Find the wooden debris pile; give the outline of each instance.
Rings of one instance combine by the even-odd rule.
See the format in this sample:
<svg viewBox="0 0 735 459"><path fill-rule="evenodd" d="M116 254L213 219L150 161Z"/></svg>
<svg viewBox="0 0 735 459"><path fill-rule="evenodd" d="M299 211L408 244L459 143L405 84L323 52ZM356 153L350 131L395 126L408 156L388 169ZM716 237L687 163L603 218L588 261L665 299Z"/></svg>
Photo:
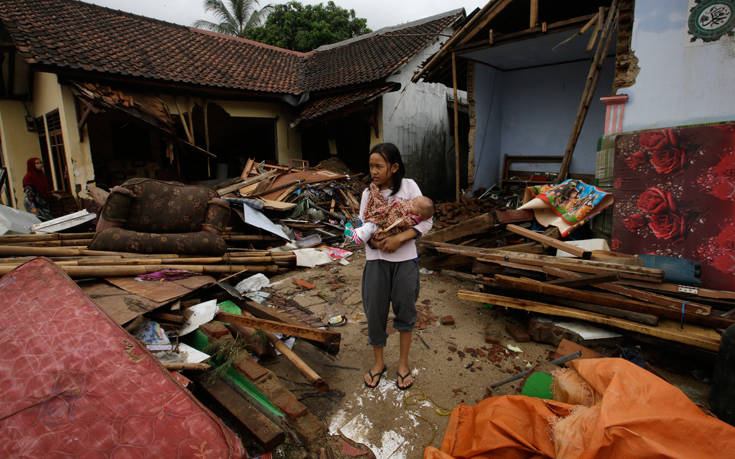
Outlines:
<svg viewBox="0 0 735 459"><path fill-rule="evenodd" d="M461 290L458 298L539 314L576 319L714 351L718 350L721 331L735 322L735 292L719 291L664 282L665 274L663 270L644 267L641 259L631 255L610 251L584 249L560 240L558 232L552 229L542 233L515 224L529 226L534 217L527 212L495 210L428 234L419 243L426 255L424 259L430 269L443 269L445 274L476 283L480 291ZM553 256L557 250L567 256Z"/></svg>

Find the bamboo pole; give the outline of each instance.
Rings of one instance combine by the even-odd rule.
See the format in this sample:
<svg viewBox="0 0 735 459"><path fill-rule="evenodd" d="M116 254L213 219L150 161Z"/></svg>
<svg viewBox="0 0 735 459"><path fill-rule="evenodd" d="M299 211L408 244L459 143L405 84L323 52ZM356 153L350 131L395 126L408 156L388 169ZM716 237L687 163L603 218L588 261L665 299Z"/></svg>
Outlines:
<svg viewBox="0 0 735 459"><path fill-rule="evenodd" d="M211 368L209 364L203 363L163 363L163 365L167 370L172 371L184 370L185 371L205 371Z"/></svg>
<svg viewBox="0 0 735 459"><path fill-rule="evenodd" d="M457 76L456 61L456 54L452 51L452 73L453 81L454 103L454 135L455 157L455 198L458 203L460 200L460 189L461 185L460 180L460 163L459 140L459 127L458 104Z"/></svg>
<svg viewBox="0 0 735 459"><path fill-rule="evenodd" d="M593 96L599 80L601 68L604 62L611 39L613 35L614 23L618 13L618 0L613 0L609 10L592 64L591 64L573 128L565 152L556 183L560 183L565 180L568 174L573 154L579 137Z"/></svg>
<svg viewBox="0 0 735 459"><path fill-rule="evenodd" d="M93 232L85 232L83 233L56 233L34 234L4 235L0 236L0 244L10 244L20 242L31 242L64 240L77 239L90 239L94 237L95 233Z"/></svg>
<svg viewBox="0 0 735 459"><path fill-rule="evenodd" d="M265 332L266 337L271 341L277 350L283 354L304 376L316 389L322 392L327 392L329 388L325 381L294 352L287 346L270 332Z"/></svg>
<svg viewBox="0 0 735 459"><path fill-rule="evenodd" d="M69 266L63 265L59 267L65 271L70 277L119 277L136 276L168 269L183 270L201 274L219 274L224 273L228 274L237 272L270 273L278 272L279 268L277 265L165 265L134 265L112 266L108 265L86 266ZM0 275L5 275L14 269L19 265L2 265L0 268Z"/></svg>

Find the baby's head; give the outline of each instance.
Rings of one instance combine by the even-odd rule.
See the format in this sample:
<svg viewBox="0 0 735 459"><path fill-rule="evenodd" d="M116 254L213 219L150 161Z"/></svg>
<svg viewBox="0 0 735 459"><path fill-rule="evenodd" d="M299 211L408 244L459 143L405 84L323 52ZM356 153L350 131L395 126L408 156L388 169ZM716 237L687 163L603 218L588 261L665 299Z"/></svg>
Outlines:
<svg viewBox="0 0 735 459"><path fill-rule="evenodd" d="M411 213L419 218L423 221L428 219L432 217L434 212L434 206L433 202L430 198L423 196L419 196L408 201L411 207Z"/></svg>

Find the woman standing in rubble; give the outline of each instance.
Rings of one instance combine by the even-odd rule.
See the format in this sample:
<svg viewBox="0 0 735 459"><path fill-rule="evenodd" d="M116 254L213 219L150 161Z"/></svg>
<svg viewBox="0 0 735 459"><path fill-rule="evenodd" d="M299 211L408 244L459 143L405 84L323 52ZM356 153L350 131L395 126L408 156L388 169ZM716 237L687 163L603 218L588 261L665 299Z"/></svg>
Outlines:
<svg viewBox="0 0 735 459"><path fill-rule="evenodd" d="M397 370L397 387L403 391L414 385L408 361L408 357L413 331L417 316L415 304L419 293L419 270L415 239L429 231L433 225L431 218L404 231L377 241L371 240L366 247L366 262L362 279L362 300L368 324L368 342L373 348L374 362L371 368L364 376L365 386L376 388L387 369L384 360L384 350L387 338L386 330L388 314L391 303L395 317L393 323L400 336L400 352ZM370 175L373 181L387 200L409 200L422 195L417 183L411 179L404 178L405 170L398 148L389 142L373 146L369 158ZM369 193L369 188L362 193L360 217L364 221Z"/></svg>
<svg viewBox="0 0 735 459"><path fill-rule="evenodd" d="M24 206L27 211L37 216L42 221L53 219L48 201L53 196L49 187L47 179L43 171L43 164L41 159L33 157L27 160L27 172L23 178L23 184L25 196L24 202Z"/></svg>

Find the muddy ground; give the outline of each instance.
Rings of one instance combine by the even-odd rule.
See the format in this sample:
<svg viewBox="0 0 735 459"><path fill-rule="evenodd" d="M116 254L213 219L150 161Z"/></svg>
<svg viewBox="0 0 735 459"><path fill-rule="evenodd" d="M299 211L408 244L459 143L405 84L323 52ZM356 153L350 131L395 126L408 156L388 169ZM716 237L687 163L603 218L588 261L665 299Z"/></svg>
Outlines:
<svg viewBox="0 0 735 459"><path fill-rule="evenodd" d="M277 374L308 408L328 426L331 433L340 433L371 448L378 458L421 458L426 445L440 446L449 418L446 414L460 403L475 404L490 394L489 384L545 361L556 346L532 342L516 343L506 331L506 320L524 320L502 309L487 307L480 303L459 300L456 296L458 289L475 289L474 284L438 274L421 274L421 289L418 304L419 324L413 339L410 356L415 382L411 391L399 391L396 386L396 367L398 356L398 332L390 333L385 353L388 370L377 389L365 388L362 377L372 364L372 349L367 345L366 324L360 297L361 276L365 253L357 251L346 266L335 264L291 272L273 279L275 293L293 298L302 306L323 319L340 314L347 316L347 324L334 329L342 334L341 351L335 358L302 341L297 341L294 350L329 384L330 392L317 392L286 359L281 357L261 363ZM704 403L708 390L708 366L700 363L707 360L681 354L681 350L671 351L666 345L641 343L638 347L660 375L679 387L696 402ZM275 457L306 457L294 444L285 444L273 453ZM491 395L518 394L522 382L515 382L496 389ZM592 347L606 355L612 355L620 341ZM292 279L303 279L315 285L316 289L308 291L293 284ZM454 325L441 325L439 319L449 314L454 318ZM507 345L519 348L522 352L507 351ZM497 345L486 341L486 335L497 340ZM626 345L635 345L639 342L627 340Z"/></svg>

